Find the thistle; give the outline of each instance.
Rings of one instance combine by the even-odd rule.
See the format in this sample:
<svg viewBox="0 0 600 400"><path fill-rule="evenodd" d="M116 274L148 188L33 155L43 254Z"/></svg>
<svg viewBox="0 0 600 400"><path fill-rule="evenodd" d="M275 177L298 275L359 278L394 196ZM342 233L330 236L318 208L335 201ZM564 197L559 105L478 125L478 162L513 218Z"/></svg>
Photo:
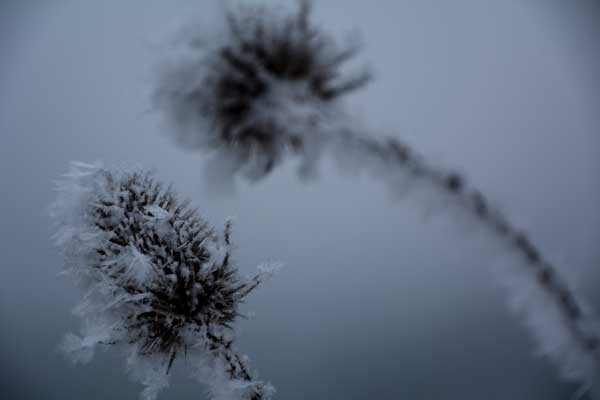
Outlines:
<svg viewBox="0 0 600 400"><path fill-rule="evenodd" d="M353 57L359 49L355 42L342 47L331 37L313 25L310 19L310 3L302 0L296 13L286 13L279 9L246 6L228 14L225 30L213 36L208 29L195 30L188 27L177 44L178 57L163 65L154 97L155 103L175 127L182 143L212 149L234 159L239 169L243 167L250 177L259 178L265 175L282 160L287 150L304 158L304 172L308 173L314 159L318 154L323 132L330 129L340 111L339 100L344 95L364 85L370 77L366 69L350 75L342 73L341 66Z"/></svg>
<svg viewBox="0 0 600 400"><path fill-rule="evenodd" d="M265 176L291 152L303 158L303 171L315 171L318 157L327 149L344 170L366 171L389 186L393 192L399 193L411 188L418 189L452 209L460 218L484 227L486 233L512 256L510 263L513 268L506 274L512 296L519 300L519 310L532 330L543 353L557 364L564 377L597 386L600 361L600 331L598 321L560 275L557 269L527 233L514 224L478 189L469 185L464 176L429 163L409 146L396 139L380 140L369 137L341 103L342 96L367 82L367 73L344 79L339 66L355 54L357 47L341 48L330 36L310 23L308 4L302 1L298 13L283 14L267 8L242 9L229 15L224 24L227 34L216 44L206 32L189 30L181 37L189 55L172 62L158 81L155 99L161 111L175 124L173 132L224 158L232 157L255 178ZM234 175L239 172L235 168L228 172ZM403 185L406 181L418 185Z"/></svg>
<svg viewBox="0 0 600 400"><path fill-rule="evenodd" d="M125 347L129 354L128 364L134 376L147 386L142 393L144 399L155 399L159 391L168 385L167 375L176 358L186 356L194 361L198 379L210 384L215 398L265 399L272 390L270 386L254 379L243 358L233 349L232 325L239 315L238 306L263 280L269 271L264 270L250 280L242 279L233 264L230 252L231 224L227 223L222 238L185 202L181 202L170 188L166 188L148 172L140 169L107 169L97 165L73 163L70 171L58 185L59 195L52 212L58 226L55 242L63 249L67 274L73 275L85 291L84 299L74 312L85 320L82 335L69 334L61 346L76 361L86 362L92 359L95 345L116 345Z"/></svg>

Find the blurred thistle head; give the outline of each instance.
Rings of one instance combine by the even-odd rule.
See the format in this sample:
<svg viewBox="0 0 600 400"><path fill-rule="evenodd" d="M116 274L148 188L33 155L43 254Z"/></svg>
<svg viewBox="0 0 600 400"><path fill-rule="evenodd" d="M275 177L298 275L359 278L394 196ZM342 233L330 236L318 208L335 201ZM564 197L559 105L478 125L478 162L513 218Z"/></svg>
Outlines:
<svg viewBox="0 0 600 400"><path fill-rule="evenodd" d="M156 391L176 356L195 351L206 354L231 341L223 339L238 315L238 306L261 281L268 271L263 271L250 280L242 280L233 264L230 253L230 222L221 237L185 202L181 202L170 188L166 188L149 172L138 169L110 169L75 162L68 175L59 184L59 196L51 211L58 225L56 242L63 249L67 272L75 276L87 293L76 311L85 321L82 336L67 335L62 347L77 361L90 361L95 344L122 344L130 350L130 364L136 364L136 373ZM140 360L155 360L148 371L139 371Z"/></svg>
<svg viewBox="0 0 600 400"><path fill-rule="evenodd" d="M267 174L289 151L300 156L304 160L303 169L310 168L330 130L339 129L340 100L346 94L363 86L370 79L366 69L350 75L342 71L343 64L355 56L359 49L356 40L343 47L332 37L313 24L310 18L310 1L299 1L298 11L292 12L278 8L246 5L227 12L219 29L201 24L189 25L180 31L171 50L174 56L162 63L154 96L156 106L166 115L183 145L214 150L232 160L236 169L243 168L250 177L259 178Z"/></svg>

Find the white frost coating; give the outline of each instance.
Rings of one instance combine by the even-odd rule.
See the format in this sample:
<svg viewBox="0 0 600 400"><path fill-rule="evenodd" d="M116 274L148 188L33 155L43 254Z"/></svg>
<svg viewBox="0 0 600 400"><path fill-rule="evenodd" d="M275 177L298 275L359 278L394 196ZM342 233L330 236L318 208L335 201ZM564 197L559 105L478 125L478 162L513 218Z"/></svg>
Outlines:
<svg viewBox="0 0 600 400"><path fill-rule="evenodd" d="M153 272L155 267L153 265L151 260L145 255L135 246L129 246L131 253L131 260L123 265L126 265L125 275L125 279L130 280L135 284L142 286L145 282L149 281L150 276Z"/></svg>
<svg viewBox="0 0 600 400"><path fill-rule="evenodd" d="M227 375L226 371L228 367L219 357L208 357L204 354L196 352L190 356L192 371L191 369L192 378L203 384L208 385L208 392L211 398L215 400L237 400L251 398L252 394L257 392L261 393L262 398L270 399L275 394L275 389L271 384L260 382L250 382L239 379L230 379ZM242 361L247 362L247 357Z"/></svg>
<svg viewBox="0 0 600 400"><path fill-rule="evenodd" d="M271 277L283 269L284 265L280 262L266 262L268 263L263 263L259 265L258 264L257 271L258 269L260 275L269 278Z"/></svg>
<svg viewBox="0 0 600 400"><path fill-rule="evenodd" d="M147 206L146 205L145 210L151 215L150 219L151 218L158 220L163 220L169 218L171 215L168 211L158 205L154 204L153 205Z"/></svg>
<svg viewBox="0 0 600 400"><path fill-rule="evenodd" d="M220 377L218 388L211 382L216 397L232 399L235 393L238 400L262 400L268 398L268 386L254 378L248 371L241 357L236 354L231 339L224 336L238 315L237 305L263 281L263 271L250 280L241 280L230 260L230 222L228 226L226 243L184 202L179 202L173 192L154 180L151 174L140 169L107 169L101 166L75 162L61 181L57 183L58 196L50 211L58 229L53 239L63 252L66 274L73 277L86 293L73 312L84 320L80 334L67 333L59 348L74 362L86 363L93 359L95 346L117 345L128 353L127 368L134 379L143 384L142 400L154 400L168 385L168 373L177 355L182 357L191 349L223 370L212 372Z"/></svg>
<svg viewBox="0 0 600 400"><path fill-rule="evenodd" d="M86 320L82 329L81 336L71 333L67 333L59 347L69 358L75 364L79 363L84 364L89 363L93 358L96 345L110 340L111 336L110 332L112 328L103 321L95 320Z"/></svg>
<svg viewBox="0 0 600 400"><path fill-rule="evenodd" d="M588 384L592 384L598 381L597 359L590 352L583 349L578 342L574 340L573 332L557 306L556 299L548 294L538 282L533 272L514 252L511 256L500 257L495 263L494 270L498 283L509 293L509 305L514 312L521 316L524 323L531 333L535 341L536 351L540 356L548 358L558 367L563 378ZM583 327L583 331L598 332L600 327L597 319L592 316L589 308L583 305L588 317Z"/></svg>

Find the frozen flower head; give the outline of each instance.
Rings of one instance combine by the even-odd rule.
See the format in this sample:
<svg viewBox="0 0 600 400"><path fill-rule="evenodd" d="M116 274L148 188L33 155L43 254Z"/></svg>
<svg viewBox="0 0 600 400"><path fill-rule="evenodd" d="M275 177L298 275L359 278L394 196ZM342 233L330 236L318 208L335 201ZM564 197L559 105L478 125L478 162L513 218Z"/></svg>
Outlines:
<svg viewBox="0 0 600 400"><path fill-rule="evenodd" d="M148 172L141 170L106 169L99 166L74 163L69 174L59 185L59 196L52 212L58 225L57 242L64 252L67 271L76 277L86 291L86 296L75 312L84 318L82 336L68 335L63 344L63 349L72 354L75 360L90 361L96 344L122 344L130 352L129 365L134 375L147 386L145 393L147 399L155 398L159 390L167 385L166 374L177 356L195 351L202 355L219 354L232 345L226 334L237 316L239 303L261 282L263 273L250 280L241 279L233 265L229 251L230 228L228 223L222 238L195 211L179 200L172 190L164 187ZM228 380L251 381L250 377L231 373Z"/></svg>
<svg viewBox="0 0 600 400"><path fill-rule="evenodd" d="M336 116L341 112L338 104L343 95L360 87L368 81L368 74L364 71L350 76L342 72L341 66L356 54L358 47L354 44L342 47L330 36L311 23L308 1L300 1L296 13L281 9L245 5L231 11L223 21L221 30L201 24L185 27L175 41L173 56L163 63L155 93L156 105L166 114L183 144L216 150L233 161L237 168L244 168L249 176L258 178L268 173L290 151L303 157L305 169L316 157L328 130L337 129L333 126L340 123Z"/></svg>

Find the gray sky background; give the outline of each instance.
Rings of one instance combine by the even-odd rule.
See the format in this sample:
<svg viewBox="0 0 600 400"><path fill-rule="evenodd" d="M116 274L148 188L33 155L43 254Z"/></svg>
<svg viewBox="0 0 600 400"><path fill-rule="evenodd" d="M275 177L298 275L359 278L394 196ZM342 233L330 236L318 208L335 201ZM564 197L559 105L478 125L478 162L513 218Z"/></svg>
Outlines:
<svg viewBox="0 0 600 400"><path fill-rule="evenodd" d="M78 327L69 311L81 295L68 279L58 276L62 261L50 238L52 231L44 210L54 197L53 180L66 171L69 160L129 161L156 168L158 176L170 182L218 227L227 215L236 215L237 262L248 273L262 260L282 260L287 267L249 300L244 309L257 315L239 324L239 347L250 356L258 371L278 388L277 399L567 399L575 387L557 380L554 367L534 356L529 334L508 310L506 295L493 281L487 253L475 234L455 228L443 215L426 221L411 201L392 200L382 185L365 177L345 179L327 162L318 180L305 185L297 180L291 163L257 185L241 184L234 197L212 197L201 183L203 156L177 148L161 129L158 116L148 111L149 71L155 55L148 42L179 19L212 11L208 1L4 1L0 6L0 206L3 217L0 226L0 398L5 399L134 399L141 388L127 380L123 357L116 351L101 352L90 365L73 368L55 349L63 334ZM349 101L371 126L410 143L429 159L465 173L519 223L564 270L596 308L600 309L598 264L600 259L600 136L600 14L593 2L524 0L484 1L377 0L316 1L315 16L327 29L341 35L356 27L367 45L361 59L373 65L377 79ZM200 399L203 389L187 378L181 362L163 399Z"/></svg>

